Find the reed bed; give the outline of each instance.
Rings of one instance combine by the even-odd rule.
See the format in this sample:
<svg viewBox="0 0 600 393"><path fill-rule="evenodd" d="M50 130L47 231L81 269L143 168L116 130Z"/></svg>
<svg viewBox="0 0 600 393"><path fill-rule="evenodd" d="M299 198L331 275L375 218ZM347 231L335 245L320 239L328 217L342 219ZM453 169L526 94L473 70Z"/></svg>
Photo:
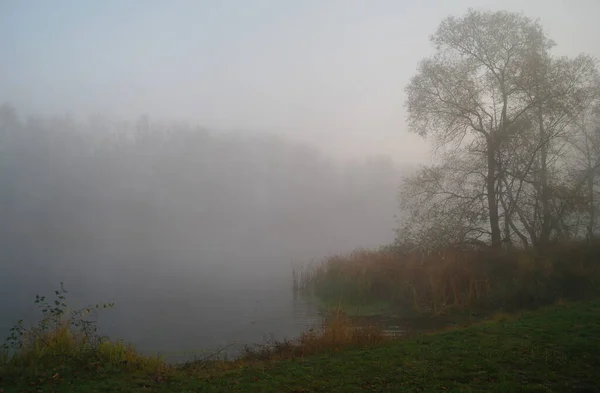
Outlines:
<svg viewBox="0 0 600 393"><path fill-rule="evenodd" d="M294 287L299 291L310 292L323 302L334 302L342 298L348 305L388 302L397 309L410 310L418 313L443 314L451 310L482 311L513 310L551 304L561 299L576 300L600 294L600 239L592 242L568 242L553 245L543 250L503 250L499 251L450 249L434 253L401 252L390 248L375 250L358 249L348 254L331 256L309 270L294 276L299 283Z"/></svg>

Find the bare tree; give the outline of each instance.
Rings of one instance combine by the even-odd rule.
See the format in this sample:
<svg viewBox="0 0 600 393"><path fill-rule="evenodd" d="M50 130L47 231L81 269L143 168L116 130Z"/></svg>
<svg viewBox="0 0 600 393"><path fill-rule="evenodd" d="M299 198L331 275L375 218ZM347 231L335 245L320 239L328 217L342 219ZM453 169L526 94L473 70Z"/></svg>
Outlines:
<svg viewBox="0 0 600 393"><path fill-rule="evenodd" d="M485 172L483 180L485 186L490 236L493 247L501 244L501 237L498 186L499 180L497 154L501 149L503 141L516 123L537 103L524 100L524 92L518 86L519 72L534 47L536 51L546 51L553 46L553 42L546 38L540 25L519 14L506 12L481 12L470 10L465 17L448 17L441 24L431 39L437 50L435 55L422 61L419 66L417 75L413 77L406 89L408 94L407 105L411 130L424 136L432 134L439 145L450 145L457 150L475 142L478 149L469 149L473 153L477 152L485 157Z"/></svg>
<svg viewBox="0 0 600 393"><path fill-rule="evenodd" d="M586 235L589 239L593 238L596 234L598 229L598 223L600 196L600 103L596 102L595 106L586 111L581 113L574 125L577 132L570 136L570 142L575 154L573 154L570 170L572 177L578 179L579 183L582 187L582 193L586 199L585 203L587 216Z"/></svg>
<svg viewBox="0 0 600 393"><path fill-rule="evenodd" d="M570 159L572 152L570 140L572 134L576 132L575 122L581 114L589 108L596 96L597 73L594 59L588 56L581 55L573 59L563 58L555 59L534 52L523 66L519 75L518 86L524 93L524 100L532 107L521 121L525 126L517 133L512 133L500 154L500 179L503 190L501 197L507 202L507 207L520 221L518 227L527 232L532 243L537 246L542 246L559 233L559 225L565 224L568 213L577 199L582 183L573 183L569 171ZM506 224L519 233L513 221ZM509 213L508 219L513 220Z"/></svg>
<svg viewBox="0 0 600 393"><path fill-rule="evenodd" d="M409 128L424 137L432 136L436 153L443 149L451 154L441 159L444 164L423 170L421 175L405 182L402 194L404 206L420 212L421 226L425 224L423 211L440 214L467 209L482 221L468 223L470 231L482 233L476 240L490 240L493 247L519 240L524 246L545 244L553 237L562 236L571 231L573 214L580 209L582 183L569 177L568 163L571 155L570 135L574 132L574 122L597 97L598 76L595 59L583 54L573 59L552 57L550 51L554 44L546 35L539 24L520 14L507 12L482 12L470 10L464 17L446 17L431 39L437 50L434 55L421 61L417 73L406 88ZM454 203L476 197L485 201L484 206ZM469 216L462 212L452 227L457 230L467 223L463 218ZM433 173L445 182L433 183L425 173ZM453 189L451 198L444 197L449 189ZM406 187L414 187L412 194Z"/></svg>
<svg viewBox="0 0 600 393"><path fill-rule="evenodd" d="M401 209L409 214L404 218L402 227L397 231L397 241L405 246L424 248L431 250L465 244L483 244L490 234L486 214L485 186L481 179L486 175L481 171L482 161L463 151L454 151L447 153L440 164L429 167L423 167L415 174L404 179L400 194Z"/></svg>

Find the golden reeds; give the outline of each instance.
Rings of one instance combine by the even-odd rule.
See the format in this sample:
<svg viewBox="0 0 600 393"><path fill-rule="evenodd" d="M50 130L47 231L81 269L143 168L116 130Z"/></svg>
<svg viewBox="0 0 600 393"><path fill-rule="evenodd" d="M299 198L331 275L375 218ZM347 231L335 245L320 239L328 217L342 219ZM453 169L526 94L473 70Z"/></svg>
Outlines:
<svg viewBox="0 0 600 393"><path fill-rule="evenodd" d="M554 245L543 252L531 250L483 251L450 249L435 254L413 253L399 253L389 250L356 250L346 255L337 255L327 258L323 263L294 276L299 283L295 288L299 290L311 290L321 299L330 302L342 296L348 303L390 302L400 307L411 308L417 311L437 314L445 312L449 309L468 309L479 308L490 309L527 307L551 303L560 298L569 298L585 296L598 289L600 282L600 240L590 244L585 242Z"/></svg>

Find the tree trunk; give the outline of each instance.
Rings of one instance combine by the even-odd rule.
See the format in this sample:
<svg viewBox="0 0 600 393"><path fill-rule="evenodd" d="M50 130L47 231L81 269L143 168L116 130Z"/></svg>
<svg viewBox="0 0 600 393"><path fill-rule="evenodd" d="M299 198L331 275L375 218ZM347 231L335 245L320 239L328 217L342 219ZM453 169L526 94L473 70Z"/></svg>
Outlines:
<svg viewBox="0 0 600 393"><path fill-rule="evenodd" d="M492 248L497 248L501 247L502 240L501 237L501 231L499 221L498 205L496 195L496 170L495 147L495 143L494 138L490 135L487 141L487 159L488 163L486 184L491 235Z"/></svg>
<svg viewBox="0 0 600 393"><path fill-rule="evenodd" d="M596 217L596 213L594 195L594 185L595 175L593 172L588 175L587 184L590 201L589 199L590 204L589 209L590 218L587 230L587 234L590 241L594 238L594 233ZM591 165L590 166L591 169Z"/></svg>
<svg viewBox="0 0 600 393"><path fill-rule="evenodd" d="M541 223L541 232L539 238L539 245L542 246L546 245L549 241L552 230L552 220L549 201L548 178L548 143L545 128L543 122L544 121L541 102L538 109L538 116L541 146L540 149L540 175L538 187L538 197L541 203L542 210L540 215Z"/></svg>

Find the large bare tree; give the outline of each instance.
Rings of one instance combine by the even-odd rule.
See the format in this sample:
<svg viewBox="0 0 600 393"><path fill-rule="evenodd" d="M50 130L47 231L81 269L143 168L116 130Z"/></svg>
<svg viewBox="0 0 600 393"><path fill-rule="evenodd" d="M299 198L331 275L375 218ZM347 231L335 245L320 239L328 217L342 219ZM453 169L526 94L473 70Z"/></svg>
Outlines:
<svg viewBox="0 0 600 393"><path fill-rule="evenodd" d="M465 16L445 18L431 39L436 49L435 54L421 61L417 73L406 88L409 126L412 131L433 139L437 151L452 152L455 162L443 164L448 182L454 177L446 172L454 170L455 175L463 172L464 178L453 185L453 198L444 198L448 184L433 189L424 176L430 168L404 183L404 187L424 188L437 196L429 199L430 213L439 208L440 200L447 204L446 212L454 202L476 197L485 200L485 205L475 204L471 217L485 218L485 229L480 220L465 233L484 233L494 248L519 238L526 247L530 242L536 245L548 242L552 233L559 230L560 215L568 210L562 198L575 189L560 182L565 172L560 170L568 145L566 136L571 130L574 119L589 106L593 99L593 82L597 76L594 59L583 55L573 59L551 57L550 50L554 45L538 23L520 14L507 12L482 12L469 10ZM411 194L405 190L402 194L405 206ZM475 162L480 168L468 170ZM453 206L464 209L466 205L462 203ZM459 162L466 163L458 171ZM422 203L419 211L425 211Z"/></svg>
<svg viewBox="0 0 600 393"><path fill-rule="evenodd" d="M474 152L473 145L483 149L478 152L486 157L486 172L484 177L491 242L496 247L502 243L499 212L497 155L501 148L502 142L511 128L535 103L524 101L522 89L518 88L519 72L533 51L546 52L553 44L543 33L540 25L519 14L504 12L482 12L470 10L463 18L449 17L444 20L431 38L437 50L434 56L421 61L417 75L413 77L406 89L408 96L407 103L410 129L424 136L432 133L440 145L452 144L454 148L466 148Z"/></svg>

